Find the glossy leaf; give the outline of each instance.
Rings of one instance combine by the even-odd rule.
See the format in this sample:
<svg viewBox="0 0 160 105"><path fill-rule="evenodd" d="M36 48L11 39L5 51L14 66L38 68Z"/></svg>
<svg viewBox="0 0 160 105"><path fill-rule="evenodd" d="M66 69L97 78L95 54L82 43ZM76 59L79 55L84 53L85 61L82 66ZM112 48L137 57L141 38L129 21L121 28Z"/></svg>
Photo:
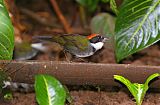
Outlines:
<svg viewBox="0 0 160 105"><path fill-rule="evenodd" d="M3 0L0 0L0 59L3 60L10 60L12 59L14 44L14 36L13 27L11 23L11 21L6 8L4 4Z"/></svg>
<svg viewBox="0 0 160 105"><path fill-rule="evenodd" d="M156 74L153 74L147 78L146 82L144 84L132 83L127 79L122 76L116 75L114 75L114 79L115 79L121 82L125 85L126 85L129 90L134 97L136 101L137 105L141 105L145 95L149 87L148 86L149 82L157 77L159 77L160 75L159 73L154 73Z"/></svg>
<svg viewBox="0 0 160 105"><path fill-rule="evenodd" d="M114 27L115 23L115 18L109 14L105 13L101 13L92 18L90 27L91 27L92 34L93 33L100 33L104 35L111 36L114 34L114 29L115 25Z"/></svg>
<svg viewBox="0 0 160 105"><path fill-rule="evenodd" d="M115 0L110 0L110 7L116 15L118 15L118 11L119 13Z"/></svg>
<svg viewBox="0 0 160 105"><path fill-rule="evenodd" d="M116 57L116 58L118 62L123 59L130 55L147 47L155 43L160 40L160 0L125 0L119 12L118 17L116 21L115 32L116 32L115 39Z"/></svg>
<svg viewBox="0 0 160 105"><path fill-rule="evenodd" d="M66 92L62 84L56 79L55 78L48 75L37 75L35 78L35 86L36 98L39 105L64 105L66 98Z"/></svg>

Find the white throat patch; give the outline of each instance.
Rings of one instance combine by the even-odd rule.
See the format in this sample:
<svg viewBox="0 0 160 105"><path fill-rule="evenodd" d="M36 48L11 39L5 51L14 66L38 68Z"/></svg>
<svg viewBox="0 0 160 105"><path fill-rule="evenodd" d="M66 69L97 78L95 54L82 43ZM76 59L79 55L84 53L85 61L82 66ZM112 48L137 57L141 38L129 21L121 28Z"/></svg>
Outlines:
<svg viewBox="0 0 160 105"><path fill-rule="evenodd" d="M96 50L96 51L101 49L103 47L104 43L103 42L100 42L96 43L91 43L91 47L92 45Z"/></svg>

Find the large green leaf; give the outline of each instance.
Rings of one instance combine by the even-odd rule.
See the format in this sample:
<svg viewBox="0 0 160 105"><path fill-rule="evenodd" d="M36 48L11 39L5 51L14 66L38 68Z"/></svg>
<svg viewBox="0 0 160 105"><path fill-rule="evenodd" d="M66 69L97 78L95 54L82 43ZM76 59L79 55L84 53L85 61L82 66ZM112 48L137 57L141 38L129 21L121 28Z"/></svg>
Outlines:
<svg viewBox="0 0 160 105"><path fill-rule="evenodd" d="M11 21L6 8L4 4L3 0L0 0L0 59L3 60L11 60L12 58L13 51L14 45L14 38L13 27L11 23Z"/></svg>
<svg viewBox="0 0 160 105"><path fill-rule="evenodd" d="M119 61L130 55L147 47L153 44L159 40L160 38L160 0L125 0L121 8L116 22L115 31L116 32L115 39L116 55L117 61Z"/></svg>
<svg viewBox="0 0 160 105"><path fill-rule="evenodd" d="M110 7L116 15L118 15L118 11L119 13L115 0L110 0Z"/></svg>
<svg viewBox="0 0 160 105"><path fill-rule="evenodd" d="M126 85L129 90L134 97L136 101L137 105L141 105L143 101L145 95L149 87L148 84L149 86L149 82L157 77L159 77L160 75L159 73L154 73L156 74L153 74L147 78L146 82L144 84L132 83L127 79L122 76L116 75L114 75L114 79L115 79L121 82Z"/></svg>
<svg viewBox="0 0 160 105"><path fill-rule="evenodd" d="M35 88L37 103L38 101L39 105L64 105L66 98L66 92L62 84L56 79L55 78L48 75L37 75L35 78Z"/></svg>

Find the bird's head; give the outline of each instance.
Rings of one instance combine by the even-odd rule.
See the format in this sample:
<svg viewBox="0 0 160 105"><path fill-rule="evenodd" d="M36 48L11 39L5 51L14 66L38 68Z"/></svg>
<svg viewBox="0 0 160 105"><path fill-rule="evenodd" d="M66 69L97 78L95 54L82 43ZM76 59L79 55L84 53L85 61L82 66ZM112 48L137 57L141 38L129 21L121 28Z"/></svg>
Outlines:
<svg viewBox="0 0 160 105"><path fill-rule="evenodd" d="M87 35L87 39L90 41L92 47L93 46L96 50L100 50L103 46L107 39L108 38L106 38L103 36L99 34L92 34L88 36Z"/></svg>

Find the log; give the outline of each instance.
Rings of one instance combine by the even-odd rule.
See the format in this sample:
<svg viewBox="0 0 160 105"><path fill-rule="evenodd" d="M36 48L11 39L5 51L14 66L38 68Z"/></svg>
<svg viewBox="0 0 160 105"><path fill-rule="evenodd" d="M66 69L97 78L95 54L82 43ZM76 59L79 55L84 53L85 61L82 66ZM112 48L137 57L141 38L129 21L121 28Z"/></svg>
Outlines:
<svg viewBox="0 0 160 105"><path fill-rule="evenodd" d="M11 61L13 62L7 61L0 61L1 68L5 65L5 71L6 69L8 74L12 74L11 76L12 80L17 82L34 83L34 76L38 74L48 74L54 76L64 84L71 85L96 85L115 86L120 86L120 84L114 80L113 75L121 75L129 79L130 81L140 83L144 83L147 77L152 74L155 73L160 73L160 66L139 66L127 64L109 64L89 63L76 63L72 62L72 63L68 62L64 62L44 61ZM151 84L151 87L158 88L160 88L160 79L157 80Z"/></svg>

